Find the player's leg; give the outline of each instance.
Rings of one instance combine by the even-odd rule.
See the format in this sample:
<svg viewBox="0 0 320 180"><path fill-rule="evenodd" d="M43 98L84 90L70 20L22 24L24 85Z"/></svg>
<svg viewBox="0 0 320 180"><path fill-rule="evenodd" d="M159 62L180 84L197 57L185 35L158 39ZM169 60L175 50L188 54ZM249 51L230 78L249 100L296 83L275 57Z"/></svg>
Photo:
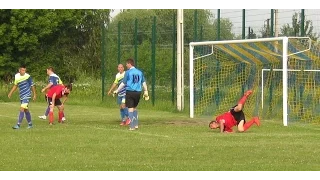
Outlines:
<svg viewBox="0 0 320 180"><path fill-rule="evenodd" d="M30 99L26 100L28 101L25 106L24 109L25 114L27 122L28 122L28 128L32 128L33 127L31 118L31 114L29 110L28 106Z"/></svg>
<svg viewBox="0 0 320 180"><path fill-rule="evenodd" d="M46 119L47 115L48 116L50 109L49 105L48 105L44 114L45 115L39 116L37 116L41 119L47 120ZM48 102L48 98L46 94L45 97L46 102Z"/></svg>
<svg viewBox="0 0 320 180"><path fill-rule="evenodd" d="M126 106L125 101L126 97L124 96L123 95L122 102L122 106L124 110L124 114L126 121L125 120L125 125L128 125L129 124L129 120L128 109Z"/></svg>
<svg viewBox="0 0 320 180"><path fill-rule="evenodd" d="M64 104L63 106L61 102L61 105L57 106L56 106L58 110L59 114L58 112L59 118L59 119L61 122L65 122L66 120L64 110Z"/></svg>
<svg viewBox="0 0 320 180"><path fill-rule="evenodd" d="M138 117L138 112L137 107L139 103L141 95L141 92L135 92L134 98L135 102L134 103L134 107L135 107L133 111L133 115L135 119L135 121L133 125L135 126L132 126L136 129L138 129L139 120Z"/></svg>
<svg viewBox="0 0 320 180"><path fill-rule="evenodd" d="M243 111L242 110L247 99L250 95L251 93L252 95L252 90L247 90L249 91L246 91L242 97L238 102L238 104L234 107L234 111L237 112Z"/></svg>
<svg viewBox="0 0 320 180"><path fill-rule="evenodd" d="M52 98L48 98L48 104L50 109L49 112L49 125L53 125L54 117L53 110L54 112L54 106L52 104Z"/></svg>
<svg viewBox="0 0 320 180"><path fill-rule="evenodd" d="M21 104L20 106L18 118L17 123L16 125L11 128L15 129L19 129L21 124L24 117L25 112L24 114L25 107L27 106L27 105L25 100L21 100Z"/></svg>
<svg viewBox="0 0 320 180"><path fill-rule="evenodd" d="M123 106L124 108L123 102L125 102L125 100L123 100L123 96L118 96L117 99L117 104L119 105L120 117L121 122L120 125L125 125L125 120L126 122L124 109Z"/></svg>
<svg viewBox="0 0 320 180"><path fill-rule="evenodd" d="M64 105L61 104L61 109L62 107L63 108L62 115L61 113L62 119L61 117L62 121L62 122L66 121L64 110ZM57 107L59 111L60 111L60 108L58 107Z"/></svg>
<svg viewBox="0 0 320 180"><path fill-rule="evenodd" d="M238 131L240 132L244 132L248 130L253 124L257 124L255 125L260 126L260 121L258 117L255 117L250 120L251 121L246 122L245 117L243 111L239 112L238 112L236 117L235 117L238 123Z"/></svg>
<svg viewBox="0 0 320 180"><path fill-rule="evenodd" d="M129 119L130 123L129 121L130 126L129 130L135 130L134 126L134 122L132 121L135 121L133 114L134 108L134 92L130 91L126 91L126 98L125 96L126 100L125 98L126 107L128 108L128 115Z"/></svg>
<svg viewBox="0 0 320 180"><path fill-rule="evenodd" d="M60 99L55 99L55 107L56 105L59 111L58 114L58 122L61 123L62 121L63 115L64 107L63 107L61 102Z"/></svg>

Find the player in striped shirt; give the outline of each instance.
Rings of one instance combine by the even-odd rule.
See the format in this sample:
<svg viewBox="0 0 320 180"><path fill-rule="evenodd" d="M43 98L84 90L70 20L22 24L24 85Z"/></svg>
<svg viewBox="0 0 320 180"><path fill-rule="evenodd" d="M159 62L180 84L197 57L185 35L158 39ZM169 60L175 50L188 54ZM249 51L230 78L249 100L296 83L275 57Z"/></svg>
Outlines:
<svg viewBox="0 0 320 180"><path fill-rule="evenodd" d="M62 85L63 83L58 75L54 73L54 71L53 67L48 67L47 70L47 74L49 77L48 83L47 86L42 89L41 92L45 92L58 85ZM40 116L37 116L41 119L44 119L45 120L49 113L50 109L50 108L48 105L44 115ZM65 121L65 117L63 113L63 119L61 120ZM47 100L47 93L45 96L46 102Z"/></svg>
<svg viewBox="0 0 320 180"><path fill-rule="evenodd" d="M14 129L19 129L21 125L23 119L25 114L28 124L28 128L32 128L33 127L30 112L28 108L28 105L30 101L32 93L33 93L33 100L37 99L36 98L36 93L34 84L32 80L32 77L27 73L26 72L26 68L23 64L19 69L19 74L18 72L15 76L14 85L8 95L8 98L11 98L13 92L18 88L19 88L20 100L21 104L20 106L20 110L17 123L13 128ZM32 92L31 94L31 90L32 88Z"/></svg>
<svg viewBox="0 0 320 180"><path fill-rule="evenodd" d="M125 104L125 100L126 90L124 86L123 88L119 90L117 97L117 102L119 106L120 110L121 124L120 124L121 126L126 125L128 125L130 121L129 122L128 115L128 109ZM108 95L111 95L114 88L118 87L123 81L124 75L125 75L124 66L121 64L119 64L118 67L118 73L117 73L114 81L111 87L108 92Z"/></svg>
<svg viewBox="0 0 320 180"><path fill-rule="evenodd" d="M211 129L215 129L219 128L221 133L232 133L233 131L232 127L237 126L238 132L244 132L250 128L253 124L255 124L260 127L260 121L258 117L253 117L251 121L246 122L244 112L242 111L246 100L248 97L252 92L252 90L248 90L239 101L237 105L231 108L229 111L222 114L216 117L216 120L210 121L209 126Z"/></svg>

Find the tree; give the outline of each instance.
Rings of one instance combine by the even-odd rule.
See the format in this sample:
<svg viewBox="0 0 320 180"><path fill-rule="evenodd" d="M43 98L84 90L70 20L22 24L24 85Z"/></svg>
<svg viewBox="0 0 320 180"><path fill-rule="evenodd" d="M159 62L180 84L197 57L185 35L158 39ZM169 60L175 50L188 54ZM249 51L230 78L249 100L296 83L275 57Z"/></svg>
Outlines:
<svg viewBox="0 0 320 180"><path fill-rule="evenodd" d="M264 38L270 37L271 33L270 32L270 19L268 19L264 21L264 26L260 29L261 37Z"/></svg>
<svg viewBox="0 0 320 180"><path fill-rule="evenodd" d="M253 28L249 27L248 30L248 34L247 39L256 39L257 37L256 33L254 33Z"/></svg>
<svg viewBox="0 0 320 180"><path fill-rule="evenodd" d="M49 66L54 66L57 70L61 72L61 77L68 76L75 76L74 73L78 70L82 74L87 71L91 71L93 74L97 74L97 68L100 67L101 27L102 24L108 24L110 10L81 10L67 9L63 10L45 9L17 9L0 10L0 22L2 22L0 26L0 78L8 82L17 70L19 64L26 64L34 77L39 78L44 77L45 68Z"/></svg>
<svg viewBox="0 0 320 180"><path fill-rule="evenodd" d="M301 27L302 19L301 12L297 13L298 12L295 12L292 17L292 23L291 25L288 23L282 26L280 30L281 30L281 35L279 36L300 36L301 32ZM313 33L313 29L312 20L306 20L306 18L304 24L306 25L304 26L305 36L307 36L311 38L312 40L317 41L317 40L319 37L320 36L315 33Z"/></svg>
<svg viewBox="0 0 320 180"><path fill-rule="evenodd" d="M117 60L118 28L120 22L121 40L121 61L123 61L129 57L133 57L134 53L135 37L135 23L137 19L138 29L137 28L138 35L138 67L146 71L146 77L151 77L151 51L152 33L153 18L156 17L156 61L157 71L156 75L157 82L167 82L170 77L167 77L172 74L172 45L176 42L176 38L172 29L176 28L176 10L168 9L134 9L132 10L125 10L114 17L108 28L108 42L110 50L108 54L108 64L116 68ZM197 41L203 40L212 41L217 39L217 20L211 10L197 9ZM187 45L190 42L195 40L195 21L194 16L195 10L187 9L184 12L184 38L185 50L188 50ZM229 19L221 19L220 24L221 30L220 39L233 39L234 35L231 30L233 26ZM202 34L199 33L202 25ZM188 67L186 59L186 68Z"/></svg>

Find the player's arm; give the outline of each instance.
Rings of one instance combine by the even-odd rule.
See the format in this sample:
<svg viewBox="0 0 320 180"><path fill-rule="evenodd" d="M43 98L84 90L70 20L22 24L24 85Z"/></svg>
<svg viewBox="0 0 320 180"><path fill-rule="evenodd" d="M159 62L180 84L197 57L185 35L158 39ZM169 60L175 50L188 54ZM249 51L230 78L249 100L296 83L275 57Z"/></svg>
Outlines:
<svg viewBox="0 0 320 180"><path fill-rule="evenodd" d="M118 85L115 83L114 82L108 92L108 96L109 95L112 93L113 89L116 89L114 88Z"/></svg>
<svg viewBox="0 0 320 180"><path fill-rule="evenodd" d="M51 81L47 86L42 89L41 92L43 92L50 88L53 84Z"/></svg>
<svg viewBox="0 0 320 180"><path fill-rule="evenodd" d="M63 100L62 105L64 105L68 98L68 96L64 96Z"/></svg>
<svg viewBox="0 0 320 180"><path fill-rule="evenodd" d="M55 92L52 96L52 106L54 109L55 104L56 94Z"/></svg>
<svg viewBox="0 0 320 180"><path fill-rule="evenodd" d="M146 82L145 81L142 83L144 91L144 95L143 95L145 100L149 100L148 91Z"/></svg>
<svg viewBox="0 0 320 180"><path fill-rule="evenodd" d="M11 98L13 92L17 89L17 85L14 85L8 95L8 98Z"/></svg>
<svg viewBox="0 0 320 180"><path fill-rule="evenodd" d="M117 94L121 88L122 89L124 86L125 88L125 84L122 82L119 86L115 92L114 90L114 94Z"/></svg>
<svg viewBox="0 0 320 180"><path fill-rule="evenodd" d="M144 82L142 83L144 91L148 91L147 85L146 82Z"/></svg>
<svg viewBox="0 0 320 180"><path fill-rule="evenodd" d="M32 87L33 96L33 100L36 100L36 90L34 85L32 85L31 89Z"/></svg>
<svg viewBox="0 0 320 180"><path fill-rule="evenodd" d="M219 125L220 131L222 134L224 131L224 127L225 119L224 121L223 119L219 121Z"/></svg>

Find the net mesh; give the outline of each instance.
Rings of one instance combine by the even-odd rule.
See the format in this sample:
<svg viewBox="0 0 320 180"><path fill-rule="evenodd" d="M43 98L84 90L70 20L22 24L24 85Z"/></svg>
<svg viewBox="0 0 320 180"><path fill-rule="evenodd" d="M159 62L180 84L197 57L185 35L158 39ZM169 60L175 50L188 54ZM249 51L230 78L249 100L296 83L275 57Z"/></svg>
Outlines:
<svg viewBox="0 0 320 180"><path fill-rule="evenodd" d="M194 71L194 110L195 116L216 116L228 110L238 102L246 90L252 89L253 93L248 99L245 105L244 111L247 118L258 115L262 118L267 119L282 119L282 114L283 110L282 105L283 90L282 83L282 55L283 45L282 41L275 40L266 42L250 42L237 44L233 43L214 45L203 45L194 47L193 61ZM289 121L319 122L320 113L320 109L319 105L320 101L320 72L318 71L320 63L319 59L320 55L319 46L316 42L312 42L310 47L310 40L307 38L290 38L288 48L288 103Z"/></svg>

